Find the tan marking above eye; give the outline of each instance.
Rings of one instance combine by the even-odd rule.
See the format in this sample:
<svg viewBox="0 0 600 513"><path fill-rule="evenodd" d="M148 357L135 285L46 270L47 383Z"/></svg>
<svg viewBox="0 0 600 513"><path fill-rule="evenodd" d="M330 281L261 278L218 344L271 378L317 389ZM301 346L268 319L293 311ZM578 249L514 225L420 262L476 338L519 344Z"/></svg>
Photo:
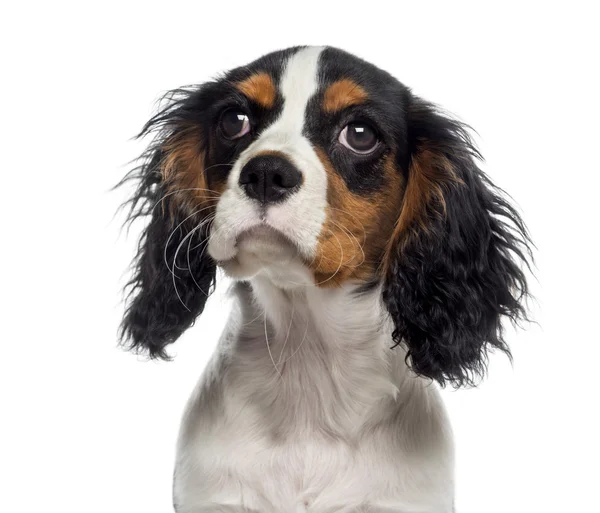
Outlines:
<svg viewBox="0 0 600 513"><path fill-rule="evenodd" d="M264 71L253 75L242 81L236 84L237 89L250 99L254 101L265 108L272 108L274 105L277 93L275 85L270 75Z"/></svg>
<svg viewBox="0 0 600 513"><path fill-rule="evenodd" d="M333 83L325 90L322 107L325 112L330 113L337 112L353 105L361 104L368 100L368 95L364 88L350 79L342 79Z"/></svg>

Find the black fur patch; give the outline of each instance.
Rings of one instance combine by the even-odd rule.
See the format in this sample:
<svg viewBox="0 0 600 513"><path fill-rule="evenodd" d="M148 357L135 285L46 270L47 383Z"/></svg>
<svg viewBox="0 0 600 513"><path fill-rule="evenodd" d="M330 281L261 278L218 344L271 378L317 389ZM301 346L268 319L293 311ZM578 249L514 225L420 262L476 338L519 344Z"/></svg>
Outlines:
<svg viewBox="0 0 600 513"><path fill-rule="evenodd" d="M142 156L140 165L129 173L121 184L134 180L138 187L129 202L129 223L139 218L149 218L149 222L142 233L133 265L133 276L128 285L128 304L121 327L121 342L131 349L146 352L152 357L168 358L164 346L173 342L191 325L204 308L206 300L214 285L216 266L206 254L206 241L207 227L201 211L197 215L177 200L177 194L170 194L163 182L161 165L166 155L162 145L168 138L190 123L202 124L206 105L211 102L215 84L208 84L200 89L177 90L171 93L166 106L146 124L140 136L154 134L154 141Z"/></svg>
<svg viewBox="0 0 600 513"><path fill-rule="evenodd" d="M488 349L497 349L511 355L504 339L501 321L505 317L515 322L527 317L521 301L529 295L523 267L531 257L530 240L527 230L517 211L510 205L502 191L493 185L476 164L476 159L480 157L464 126L442 114L432 105L413 97L408 117L409 153L415 156L422 145L429 145L446 158L459 180L446 184L443 188L445 211L440 204L428 204L426 215L427 230L416 227L407 231L395 246L384 283L383 298L395 326L393 339L396 344L405 344L408 349L407 363L419 374L431 378L442 384L449 383L455 386L473 385L486 369Z"/></svg>

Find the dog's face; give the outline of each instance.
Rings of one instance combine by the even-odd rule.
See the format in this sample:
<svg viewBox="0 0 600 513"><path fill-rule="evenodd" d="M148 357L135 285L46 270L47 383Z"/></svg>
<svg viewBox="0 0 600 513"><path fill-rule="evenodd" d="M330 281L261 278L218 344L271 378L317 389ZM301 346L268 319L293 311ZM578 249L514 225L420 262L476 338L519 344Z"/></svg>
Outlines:
<svg viewBox="0 0 600 513"><path fill-rule="evenodd" d="M190 214L206 206L204 213L215 216L210 226L207 253L234 278L247 279L262 271L283 287L311 284L323 287L337 286L347 280L366 282L376 279L386 247L399 216L406 177L406 111L409 99L408 91L388 74L361 60L335 49L305 48L284 51L269 55L189 94L190 117L166 144L170 152L162 174L173 183L172 190L185 190ZM192 104L198 102L198 110L194 113Z"/></svg>
<svg viewBox="0 0 600 513"><path fill-rule="evenodd" d="M414 95L389 74L345 52L331 48L293 48L270 54L211 83L172 93L169 104L148 123L144 132L153 131L158 135L135 174L140 184L134 200L133 216L148 214L152 217L141 242L133 284L135 296L128 309L123 332L135 347L145 347L153 355L164 356L164 346L177 338L202 311L218 265L235 279L248 280L262 273L278 287L337 287L344 283L356 284L358 290L380 283L384 302L395 324L394 341L406 343L414 370L441 381L466 382L485 365L485 346L504 348L499 320L503 314L516 319L523 312L518 300L526 290L525 278L514 259L524 258L528 239L518 215L476 166L477 153L463 127Z"/></svg>
<svg viewBox="0 0 600 513"><path fill-rule="evenodd" d="M227 75L217 86L216 102L220 107L205 130L210 133L208 166L221 166L220 183L211 185L219 197L209 237L208 252L232 277L247 279L258 273L265 273L282 287L307 286L334 287L347 280L366 282L376 278L383 255L399 215L405 180L400 163L406 158L406 119L407 93L392 77L365 62L334 49L307 48L274 54Z"/></svg>

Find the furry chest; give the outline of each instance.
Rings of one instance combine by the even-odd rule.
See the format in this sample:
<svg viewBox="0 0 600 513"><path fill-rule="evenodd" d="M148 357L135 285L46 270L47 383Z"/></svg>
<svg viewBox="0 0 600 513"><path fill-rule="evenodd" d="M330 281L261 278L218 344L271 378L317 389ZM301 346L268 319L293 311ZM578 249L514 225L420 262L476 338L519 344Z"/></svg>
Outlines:
<svg viewBox="0 0 600 513"><path fill-rule="evenodd" d="M346 444L314 437L304 440L300 439L282 444L273 443L264 438L230 434L213 440L192 453L188 453L188 461L179 467L176 474L181 481L176 484L176 502L188 504L214 503L236 505L263 513L284 511L324 513L331 510L338 511L353 504L357 507L367 499L381 495L387 486L380 478L377 483L367 471L374 466L367 461L361 451Z"/></svg>

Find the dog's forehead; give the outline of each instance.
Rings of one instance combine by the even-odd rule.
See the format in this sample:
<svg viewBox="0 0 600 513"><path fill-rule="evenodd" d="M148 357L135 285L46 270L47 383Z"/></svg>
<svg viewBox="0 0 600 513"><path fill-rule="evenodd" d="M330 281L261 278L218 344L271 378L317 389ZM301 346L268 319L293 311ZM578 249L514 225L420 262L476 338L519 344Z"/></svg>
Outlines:
<svg viewBox="0 0 600 513"><path fill-rule="evenodd" d="M347 99L350 103L358 101L361 96L373 100L384 99L388 91L396 89L401 85L389 73L362 59L340 49L329 47L312 47L295 47L270 53L246 65L231 71L227 77L228 81L239 85L242 92L265 107L274 109L277 96L284 99L294 95L305 93L307 88L311 88L311 96L323 97L329 92L331 97L349 95L355 97Z"/></svg>

